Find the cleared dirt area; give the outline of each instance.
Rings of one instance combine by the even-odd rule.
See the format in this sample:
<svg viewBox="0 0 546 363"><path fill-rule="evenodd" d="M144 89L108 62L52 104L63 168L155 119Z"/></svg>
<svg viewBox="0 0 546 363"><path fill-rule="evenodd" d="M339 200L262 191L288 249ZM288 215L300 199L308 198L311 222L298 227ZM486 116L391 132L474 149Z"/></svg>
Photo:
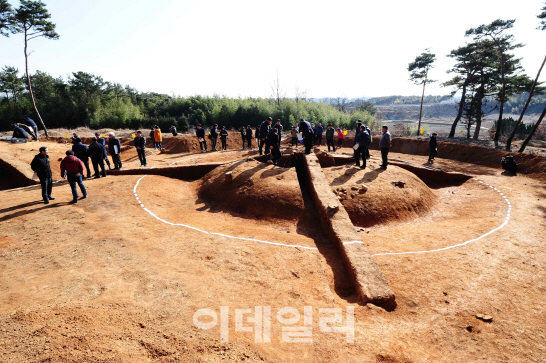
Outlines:
<svg viewBox="0 0 546 363"><path fill-rule="evenodd" d="M233 180L244 174L245 182L235 188L224 187L226 170L216 169L201 179L191 182L154 175L122 175L84 181L89 197L72 206L69 186L63 180L53 186L54 201L47 205L40 202L40 186L0 190L0 362L220 362L224 361L283 362L543 362L546 355L546 251L543 244L546 231L546 182L539 176L545 171L529 167L534 177L502 175L493 163L474 164L443 158L441 146L433 167L470 174L476 178L454 185L429 185L412 172L395 165L380 173L380 153L372 149L368 169L362 170L349 164L322 168L332 189L346 187L350 197L341 202L355 216L359 208L372 207L377 219L358 233L383 272L396 297L397 307L392 311L359 303L343 260L324 233L305 188L298 185L295 168L282 168L246 160L256 151L204 153L192 149L180 154L150 154L147 168L218 161L234 161ZM60 179L59 160L70 145L50 141L24 144L0 143L0 157L31 178L29 163L41 145L49 147L55 179ZM236 309L251 309L254 314L255 307L271 307L270 341L236 327ZM321 321L325 308L341 308L344 323L346 312L354 307L354 342L349 342L346 333L327 331ZM282 339L287 327L311 327L312 342L287 342ZM217 325L208 330L198 329L193 320L198 309L210 309L217 314ZM282 324L277 313L284 307L296 308L302 317L293 325ZM274 202L269 197L289 198L295 195L288 215L278 218L283 203L274 204L276 216L267 215ZM135 150L129 146L122 154L124 168L139 168ZM392 152L389 156L423 165L428 156ZM245 211L233 205L242 191L255 206ZM221 306L228 309L227 331L221 330ZM352 198L351 186L365 184L368 190ZM304 325L304 307L313 311L309 325ZM206 197L199 195L208 179L212 187ZM426 206L413 208L420 199L426 199ZM254 327L245 313L244 327ZM477 318L476 314L489 315L492 321ZM263 211L260 219L251 218L257 210ZM260 187L268 197L260 201ZM392 182L405 182L403 189ZM251 176L255 186L246 185ZM200 317L202 323L212 318Z"/></svg>

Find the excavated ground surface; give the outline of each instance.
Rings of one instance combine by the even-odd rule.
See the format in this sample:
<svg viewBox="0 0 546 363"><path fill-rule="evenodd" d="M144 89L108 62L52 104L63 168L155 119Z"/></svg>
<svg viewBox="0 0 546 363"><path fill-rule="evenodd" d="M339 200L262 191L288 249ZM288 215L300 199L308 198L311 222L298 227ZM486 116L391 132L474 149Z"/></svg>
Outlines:
<svg viewBox="0 0 546 363"><path fill-rule="evenodd" d="M95 362L258 361L377 362L454 362L487 361L540 362L546 355L546 324L544 319L546 284L546 253L542 245L546 228L546 184L537 178L503 176L498 169L438 158L434 167L469 173L498 188L512 203L510 219L506 227L467 245L439 252L375 256L397 298L398 306L392 313L371 305L360 306L349 285L346 269L324 236L307 202L303 215L289 219L266 218L258 220L220 210L214 212L198 195L200 181L188 182L157 176L117 176L85 181L90 196L73 206L66 203L72 199L66 183L56 183L53 194L57 199L47 206L40 203L39 186L0 191L0 362L90 361ZM460 186L431 189L437 200L425 213L368 228L360 235L371 253L422 251L447 247L473 239L504 223L508 206L496 191L471 179ZM294 307L303 315L304 305L313 307L311 343L290 343L282 341L282 327L275 315L281 307ZM235 331L235 309L252 309L256 306L271 306L271 343L255 343L254 332ZM347 343L344 334L321 332L319 308L345 308L355 307L355 343ZM150 155L148 167L166 166L175 161L189 163L247 158L248 152ZM220 342L220 323L209 331L195 328L192 318L197 309L210 308L220 316L220 306L229 306L229 342ZM17 145L0 144L0 153L29 163L42 142ZM367 171L356 170L345 183L349 186L375 172L380 153L372 150L372 164ZM49 147L54 170L67 146L55 143L43 143ZM324 169L329 180L353 172L350 165ZM227 235L301 247L279 246L209 234L185 226ZM138 167L133 149L121 154L127 168ZM390 153L395 157L423 164L427 157ZM475 318L475 314L492 315L491 324ZM145 209L140 206L132 190L140 179L136 192Z"/></svg>

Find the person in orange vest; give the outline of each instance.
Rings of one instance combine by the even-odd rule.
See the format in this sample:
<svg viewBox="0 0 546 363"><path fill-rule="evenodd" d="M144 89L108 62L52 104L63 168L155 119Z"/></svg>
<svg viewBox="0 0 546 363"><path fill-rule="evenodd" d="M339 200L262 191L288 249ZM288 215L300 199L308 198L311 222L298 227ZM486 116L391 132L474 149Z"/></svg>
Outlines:
<svg viewBox="0 0 546 363"><path fill-rule="evenodd" d="M162 136L160 128L157 125L154 132L154 139L156 144L160 151L162 150Z"/></svg>

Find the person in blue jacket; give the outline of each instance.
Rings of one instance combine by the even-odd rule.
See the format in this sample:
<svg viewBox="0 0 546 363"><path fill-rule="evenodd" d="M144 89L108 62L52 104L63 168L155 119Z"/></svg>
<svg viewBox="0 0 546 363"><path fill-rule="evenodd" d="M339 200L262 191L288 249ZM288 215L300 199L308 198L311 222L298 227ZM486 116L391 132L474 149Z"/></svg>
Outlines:
<svg viewBox="0 0 546 363"><path fill-rule="evenodd" d="M104 160L110 171L111 170L112 170L109 159L108 160L107 153L106 142L105 138L101 137L101 135L98 131L97 133L96 131L95 136L97 138L97 142L103 146L104 150Z"/></svg>
<svg viewBox="0 0 546 363"><path fill-rule="evenodd" d="M369 146L370 138L368 133L363 125L360 128L360 132L355 136L355 140L353 146L354 151L354 155L356 162L356 166L360 166L362 170L366 168L366 150ZM360 156L362 156L362 167L360 164Z"/></svg>
<svg viewBox="0 0 546 363"><path fill-rule="evenodd" d="M322 141L322 137L324 129L323 128L321 123L320 122L316 128L316 134L315 143L317 146L321 146Z"/></svg>
<svg viewBox="0 0 546 363"><path fill-rule="evenodd" d="M38 140L38 128L36 124L33 120L28 117L24 117L26 118L23 118L23 123L28 126L34 130L34 135L31 136L36 140Z"/></svg>

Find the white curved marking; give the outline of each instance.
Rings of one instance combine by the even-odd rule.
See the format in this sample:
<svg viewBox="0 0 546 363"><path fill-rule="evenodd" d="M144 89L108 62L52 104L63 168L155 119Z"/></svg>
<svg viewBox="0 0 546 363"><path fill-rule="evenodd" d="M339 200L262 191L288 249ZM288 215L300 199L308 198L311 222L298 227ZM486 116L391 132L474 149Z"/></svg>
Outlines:
<svg viewBox="0 0 546 363"><path fill-rule="evenodd" d="M476 178L472 177L472 179L491 188L500 194L508 205L508 208L505 220L500 226L476 238L457 244L438 249L418 251L400 252L391 252L372 254L372 256L407 255L408 254L419 254L443 251L466 245L479 240L488 236L505 227L509 220L510 219L512 206L507 197L494 187ZM158 220L166 224L174 226L180 226L203 233L212 235L216 235L232 239L236 239L255 242L272 245L286 247L299 248L309 250L318 250L318 248L295 245L290 245L266 241L254 239L231 236L202 230L188 225L169 222L157 216L143 205L137 196L136 191L140 181L148 175L143 175L136 183L134 187L133 192L139 203L144 209L145 211ZM364 244L364 241L351 241L347 242L344 242L343 245L357 244ZM399 159L391 159L417 165L419 164ZM202 156L200 155L195 157L179 160L180 161L188 160ZM426 166L423 167L435 170L442 170L440 169ZM233 152L243 152L241 151L230 151ZM171 165L179 161L177 161L170 164Z"/></svg>
<svg viewBox="0 0 546 363"><path fill-rule="evenodd" d="M158 220L166 224L173 226L180 226L199 232L207 234L219 236L232 239L237 239L247 241L257 242L259 243L277 246L297 248L309 250L319 250L315 247L311 247L296 245L290 245L272 242L254 239L248 238L237 237L213 232L209 232L198 228L183 224L169 222L159 217L152 212L148 209L141 203L140 204L146 212ZM148 175L143 175L137 182L133 190L136 195L136 190L139 182Z"/></svg>

